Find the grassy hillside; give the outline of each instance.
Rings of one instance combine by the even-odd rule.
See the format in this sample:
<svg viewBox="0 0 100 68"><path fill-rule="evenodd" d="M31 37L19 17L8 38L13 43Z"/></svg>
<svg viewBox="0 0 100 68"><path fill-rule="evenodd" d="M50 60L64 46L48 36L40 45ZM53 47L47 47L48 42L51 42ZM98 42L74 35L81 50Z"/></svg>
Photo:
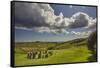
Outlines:
<svg viewBox="0 0 100 68"><path fill-rule="evenodd" d="M85 39L77 39L66 42L59 42L61 43L53 42L49 43L51 42L28 42L20 43L16 43L15 52L15 65L18 66L33 65L49 64L54 64L65 63L69 63L84 62L89 62L88 57L90 57L92 55L88 49L87 46L87 38ZM48 50L52 50L53 54L53 55L47 58L33 59L27 59L27 55L26 51L24 51L20 48L28 48L26 49L31 48L31 49L34 48L38 48L38 49L42 48L46 48Z"/></svg>

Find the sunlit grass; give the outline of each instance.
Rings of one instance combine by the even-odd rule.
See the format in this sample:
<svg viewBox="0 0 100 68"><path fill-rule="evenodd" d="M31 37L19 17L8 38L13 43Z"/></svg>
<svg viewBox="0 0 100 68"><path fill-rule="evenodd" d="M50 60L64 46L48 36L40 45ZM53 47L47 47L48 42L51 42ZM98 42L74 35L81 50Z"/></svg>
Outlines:
<svg viewBox="0 0 100 68"><path fill-rule="evenodd" d="M72 47L68 49L53 50L53 55L47 58L43 59L28 59L26 58L26 54L20 53L18 52L22 52L18 49L15 50L17 50L15 54L15 65L18 66L33 65L49 64L54 64L65 63L69 63L84 62L88 62L87 58L92 55L90 53L86 46L80 46L78 47Z"/></svg>

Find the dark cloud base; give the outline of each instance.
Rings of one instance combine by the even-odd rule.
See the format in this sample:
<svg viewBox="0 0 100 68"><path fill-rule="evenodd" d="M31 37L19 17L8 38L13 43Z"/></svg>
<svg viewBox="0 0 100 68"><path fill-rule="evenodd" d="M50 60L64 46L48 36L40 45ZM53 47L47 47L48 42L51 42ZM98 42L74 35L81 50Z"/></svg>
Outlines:
<svg viewBox="0 0 100 68"><path fill-rule="evenodd" d="M58 16L54 14L54 10L49 4L45 4L29 3L24 3L16 2L14 8L15 6L15 28L16 26L18 30L18 28L21 29L19 28L23 29L27 29L34 30L38 32L51 32L55 33L58 32L56 33L66 32L68 28L69 29L84 28L84 29L88 28L89 29L96 28L96 19L91 18L93 17L88 16L88 14L82 12L78 12L72 15L72 17L68 18L63 16L63 15L62 11Z"/></svg>

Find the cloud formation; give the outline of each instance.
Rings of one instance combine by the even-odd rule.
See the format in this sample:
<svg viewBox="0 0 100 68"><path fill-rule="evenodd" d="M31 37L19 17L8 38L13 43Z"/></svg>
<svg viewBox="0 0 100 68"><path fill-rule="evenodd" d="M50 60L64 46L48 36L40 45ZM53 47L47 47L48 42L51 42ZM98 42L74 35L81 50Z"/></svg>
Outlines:
<svg viewBox="0 0 100 68"><path fill-rule="evenodd" d="M72 17L68 18L69 17L64 17L63 13L62 12L58 15L56 15L54 14L54 10L52 8L49 4L45 4L29 3L21 3L19 2L15 4L15 28L17 29L32 30L39 32L44 32L59 33L70 33L66 30L69 29L82 28L87 29L96 28L96 19L94 19L86 14L87 13L79 12L78 12L72 15ZM76 34L75 31L74 34ZM80 34L79 32L78 34Z"/></svg>
<svg viewBox="0 0 100 68"><path fill-rule="evenodd" d="M91 34L92 32L93 31L89 31L79 32L71 31L71 35L72 34L83 36L87 36Z"/></svg>

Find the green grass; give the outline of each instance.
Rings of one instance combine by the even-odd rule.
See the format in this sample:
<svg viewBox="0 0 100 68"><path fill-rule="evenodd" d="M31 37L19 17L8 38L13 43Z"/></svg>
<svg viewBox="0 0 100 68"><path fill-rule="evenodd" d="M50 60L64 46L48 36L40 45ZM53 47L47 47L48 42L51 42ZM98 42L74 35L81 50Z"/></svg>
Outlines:
<svg viewBox="0 0 100 68"><path fill-rule="evenodd" d="M39 42L41 41L33 42L24 42L16 43L15 46L15 66L20 66L35 65L50 64L56 64L67 63L71 63L86 62L90 62L94 61L93 62L97 60L93 58L97 57L95 55L95 54L91 53L94 52L89 49L88 48L88 43L90 43L94 43L92 42L94 39L95 45L93 44L94 46L95 53L96 53L96 43L97 45L96 40L95 42L96 36L95 39L91 37L94 37L94 34L91 34L93 35L89 35L91 36L86 38L75 39L70 41L62 42ZM46 50L51 50L53 51L53 55L48 57L49 58L46 58L42 59L44 58L36 59L29 59L26 57L27 55L26 53L28 48L32 48L36 49L35 48L39 51L40 50L41 52L41 48L48 49ZM89 42L89 38L90 40L90 42ZM24 48L25 50L22 49Z"/></svg>
<svg viewBox="0 0 100 68"><path fill-rule="evenodd" d="M21 51L20 49L16 48L15 51L15 66L21 66L30 65L34 65L49 64L54 64L65 63L69 63L84 62L90 62L86 59L90 56L91 56L90 52L89 51L85 45L77 47L72 46L74 47L72 47L67 49L53 50L53 55L47 58L43 59L28 59L26 58L26 54Z"/></svg>

